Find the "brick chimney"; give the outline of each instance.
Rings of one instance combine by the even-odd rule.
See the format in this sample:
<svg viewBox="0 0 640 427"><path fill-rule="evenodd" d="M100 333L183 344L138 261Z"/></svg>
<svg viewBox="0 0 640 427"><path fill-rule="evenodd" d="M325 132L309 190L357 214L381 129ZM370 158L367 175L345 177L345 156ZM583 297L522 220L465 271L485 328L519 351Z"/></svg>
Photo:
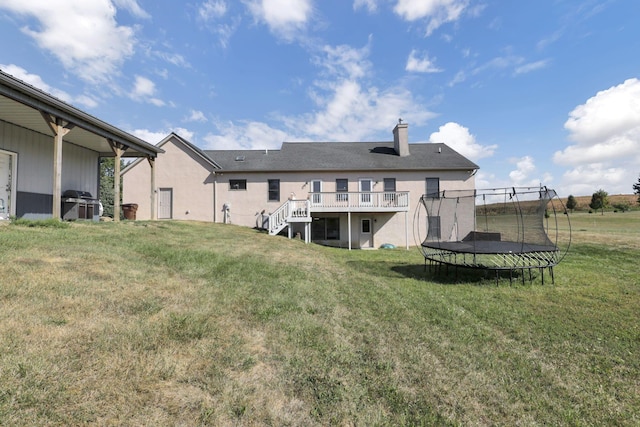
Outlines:
<svg viewBox="0 0 640 427"><path fill-rule="evenodd" d="M394 139L394 148L397 154L402 157L409 156L410 154L409 150L408 137L408 124L402 123L402 119L399 119L398 123L393 131Z"/></svg>

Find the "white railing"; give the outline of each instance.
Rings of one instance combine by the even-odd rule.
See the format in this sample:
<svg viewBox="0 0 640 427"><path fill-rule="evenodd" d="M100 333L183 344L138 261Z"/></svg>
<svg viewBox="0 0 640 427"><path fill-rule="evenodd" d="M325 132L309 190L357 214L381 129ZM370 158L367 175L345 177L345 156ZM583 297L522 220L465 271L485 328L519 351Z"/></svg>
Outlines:
<svg viewBox="0 0 640 427"><path fill-rule="evenodd" d="M269 234L275 235L285 228L290 222L310 221L310 201L305 199L306 200L288 200L271 214L269 215L268 228Z"/></svg>
<svg viewBox="0 0 640 427"><path fill-rule="evenodd" d="M345 210L344 211L361 209L366 210L395 211L402 210L407 210L409 206L409 192L336 192L332 193L326 192L320 193L309 193L309 199L312 211L320 209Z"/></svg>
<svg viewBox="0 0 640 427"><path fill-rule="evenodd" d="M409 192L318 192L309 194L308 199L301 199L288 200L277 209L269 215L268 226L268 233L275 236L292 222L311 222L311 212L346 212L350 211L387 212L409 211Z"/></svg>

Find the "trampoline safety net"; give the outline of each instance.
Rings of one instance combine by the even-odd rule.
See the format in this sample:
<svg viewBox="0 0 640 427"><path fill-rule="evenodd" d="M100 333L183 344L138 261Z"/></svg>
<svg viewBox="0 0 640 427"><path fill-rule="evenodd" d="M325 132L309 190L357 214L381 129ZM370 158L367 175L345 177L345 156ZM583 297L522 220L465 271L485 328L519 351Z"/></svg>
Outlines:
<svg viewBox="0 0 640 427"><path fill-rule="evenodd" d="M542 187L518 187L478 190L444 190L435 195L423 196L414 221L414 234L426 262L492 270L515 270L552 268L564 258L570 246L571 234L569 217L563 203L554 190Z"/></svg>

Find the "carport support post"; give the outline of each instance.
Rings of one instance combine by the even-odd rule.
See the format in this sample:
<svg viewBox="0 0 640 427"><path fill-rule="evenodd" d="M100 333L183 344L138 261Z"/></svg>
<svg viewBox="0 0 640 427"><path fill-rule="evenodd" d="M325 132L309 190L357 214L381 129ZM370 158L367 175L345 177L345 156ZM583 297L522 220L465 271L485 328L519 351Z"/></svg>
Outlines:
<svg viewBox="0 0 640 427"><path fill-rule="evenodd" d="M121 193L120 184L120 166L122 154L125 152L127 147L121 144L109 139L108 141L115 155L114 166L114 216L113 221L120 221L120 213L121 209L120 202Z"/></svg>
<svg viewBox="0 0 640 427"><path fill-rule="evenodd" d="M41 111L41 114L54 135L53 171L53 182L52 195L53 199L52 204L52 218L61 219L61 198L62 194L61 190L62 160L63 137L76 125L71 124Z"/></svg>

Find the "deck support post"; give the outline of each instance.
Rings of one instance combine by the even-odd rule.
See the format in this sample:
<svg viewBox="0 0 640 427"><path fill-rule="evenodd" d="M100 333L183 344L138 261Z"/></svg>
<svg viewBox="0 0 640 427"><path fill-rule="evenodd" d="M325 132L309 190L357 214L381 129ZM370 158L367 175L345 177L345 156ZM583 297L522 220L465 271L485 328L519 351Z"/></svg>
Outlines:
<svg viewBox="0 0 640 427"><path fill-rule="evenodd" d="M351 250L352 248L352 243L351 228L352 230L351 223L351 213L352 212L348 211L348 249Z"/></svg>

